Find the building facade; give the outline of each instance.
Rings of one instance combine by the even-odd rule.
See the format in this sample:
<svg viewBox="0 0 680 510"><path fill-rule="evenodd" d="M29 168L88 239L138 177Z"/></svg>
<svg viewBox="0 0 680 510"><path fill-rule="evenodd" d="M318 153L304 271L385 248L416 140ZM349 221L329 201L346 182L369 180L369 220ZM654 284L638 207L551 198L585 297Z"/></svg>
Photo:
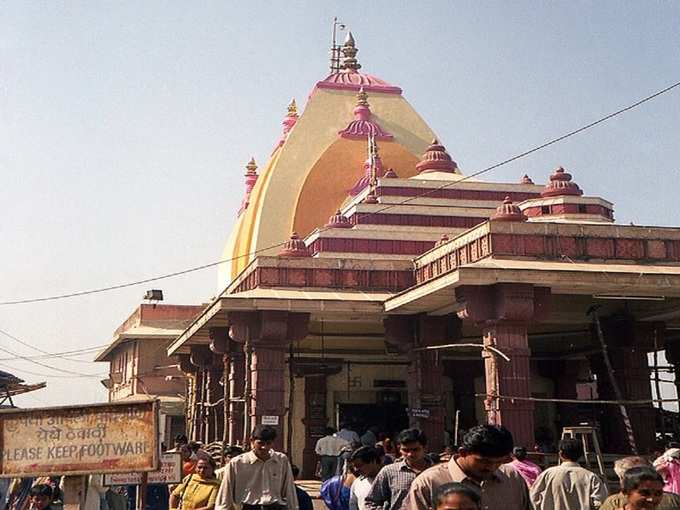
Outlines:
<svg viewBox="0 0 680 510"><path fill-rule="evenodd" d="M647 352L666 348L672 362L678 345L680 282L680 229L615 224L613 203L584 193L564 168L548 171L542 184L525 175L510 183L488 182L466 177L432 130L404 98L400 88L359 70L356 44L350 33L342 48L342 68L315 84L301 115L293 102L283 122L283 132L261 172L252 159L246 169L245 195L226 245L219 277L219 294L169 346L167 355L176 356L196 388L188 397L188 426L195 440L241 443L254 423L268 423L279 428L280 444L309 477L315 466L314 445L326 426L348 422L361 430L374 424L389 434L411 424L425 429L433 450L441 449L456 431L487 421L509 426L518 445L554 442L562 427L587 422L598 427L607 452L648 451L653 447L656 412L652 402ZM617 407L609 403L594 405L586 400L615 401L618 389L625 400L636 437L630 439ZM602 343L613 371L608 370Z"/></svg>
<svg viewBox="0 0 680 510"><path fill-rule="evenodd" d="M162 439L168 446L172 444L172 439L176 434L185 432L185 404L187 385L187 378L180 370L176 360L168 356L166 351L168 343L179 335L203 308L199 306L153 304L141 304L116 330L110 344L96 357L95 361L109 363L109 376L101 382L108 389L110 403L137 399L156 398L160 399L160 428Z"/></svg>

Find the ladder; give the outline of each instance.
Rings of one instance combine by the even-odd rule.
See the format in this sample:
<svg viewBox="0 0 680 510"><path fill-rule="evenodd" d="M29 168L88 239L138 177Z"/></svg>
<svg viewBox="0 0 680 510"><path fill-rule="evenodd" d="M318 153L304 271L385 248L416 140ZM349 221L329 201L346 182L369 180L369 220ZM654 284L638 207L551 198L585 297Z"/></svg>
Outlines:
<svg viewBox="0 0 680 510"><path fill-rule="evenodd" d="M605 481L606 478L603 458L595 428L591 426L576 426L572 427L564 427L562 433L562 439L570 438L575 439L581 439L583 446L586 465L589 469L591 466L591 456L594 455L596 459L600 474ZM593 446L592 451L590 448L591 441Z"/></svg>

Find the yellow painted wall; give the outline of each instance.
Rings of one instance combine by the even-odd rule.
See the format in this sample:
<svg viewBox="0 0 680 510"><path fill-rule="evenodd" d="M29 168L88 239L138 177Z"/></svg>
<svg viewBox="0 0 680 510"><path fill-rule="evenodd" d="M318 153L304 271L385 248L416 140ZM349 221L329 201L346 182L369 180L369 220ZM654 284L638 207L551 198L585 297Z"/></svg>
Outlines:
<svg viewBox="0 0 680 510"><path fill-rule="evenodd" d="M365 174L364 165L367 155L367 142L362 140L351 140L339 138L330 146L312 168L305 181L296 206L293 230L303 237L316 228L324 225L348 197L347 191ZM417 173L415 166L420 159L395 142L383 142L378 145L384 169L393 168L399 177L409 177Z"/></svg>
<svg viewBox="0 0 680 510"><path fill-rule="evenodd" d="M356 104L356 92L325 89L315 89L285 144L274 155L260 176L252 192L249 207L236 227L238 231L227 244L224 254L226 258L249 253L285 241L299 224L302 234L322 225L341 203L340 194L352 185L361 174L366 156L366 143L341 140L338 134L353 118L353 110ZM409 165L413 166L435 135L419 115L401 95L373 93L368 98L375 119L381 127L395 136L394 142L380 144L381 152L387 166L394 166L400 176L407 176ZM247 266L253 257L243 257L233 262L228 269L220 272L218 286L222 289ZM260 252L264 255L276 255L280 247ZM323 211L314 207L325 198ZM329 189L333 190L333 196L323 196ZM351 179L344 172L356 172ZM339 180L338 186L329 186L336 182L329 177ZM330 179L319 188L320 183L324 178ZM307 194L320 195L307 198ZM345 165L344 158L350 158Z"/></svg>

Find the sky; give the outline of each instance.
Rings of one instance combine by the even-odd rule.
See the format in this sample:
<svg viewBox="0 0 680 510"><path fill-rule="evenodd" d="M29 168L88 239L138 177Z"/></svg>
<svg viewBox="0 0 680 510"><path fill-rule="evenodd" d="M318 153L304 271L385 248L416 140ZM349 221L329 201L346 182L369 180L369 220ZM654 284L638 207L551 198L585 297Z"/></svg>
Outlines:
<svg viewBox="0 0 680 510"><path fill-rule="evenodd" d="M149 0L144 2L3 2L0 12L0 301L48 296L133 281L219 260L244 191L244 166L251 156L263 164L278 139L287 103L295 96L301 109L314 84L326 76L332 18L336 16L354 32L363 70L403 88L405 96L435 131L465 174L477 171L594 120L680 80L680 2L377 1L186 2ZM588 195L601 196L616 203L616 221L644 225L680 225L677 188L680 183L680 88L609 122L485 175L483 179L515 182L525 173L543 183L556 166L564 166ZM91 363L94 354L23 361L1 349L27 356L102 346L142 299L147 288L162 288L168 303L201 304L216 294L216 268L147 285L65 300L0 307L0 329L32 347L0 335L0 369L13 372L29 382L47 381L48 388L16 399L18 406L81 404L106 399L101 380L107 365Z"/></svg>

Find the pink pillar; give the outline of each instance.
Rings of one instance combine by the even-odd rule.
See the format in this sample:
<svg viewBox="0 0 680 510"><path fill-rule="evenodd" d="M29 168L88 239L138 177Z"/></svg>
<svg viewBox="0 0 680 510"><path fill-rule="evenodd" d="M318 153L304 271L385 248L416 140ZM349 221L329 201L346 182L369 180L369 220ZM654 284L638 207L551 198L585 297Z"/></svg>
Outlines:
<svg viewBox="0 0 680 510"><path fill-rule="evenodd" d="M513 400L512 397L524 399L531 397L530 364L531 353L528 342L528 325L547 316L550 299L550 291L546 288L534 287L527 284L498 284L489 286L465 286L457 289L456 295L463 308L459 314L460 318L472 320L482 329L484 346L494 347L510 358L509 362L489 350L483 351L486 375L486 395L485 404L488 422L505 426L511 431L516 445L531 448L534 443L534 407L532 402L525 400Z"/></svg>
<svg viewBox="0 0 680 510"><path fill-rule="evenodd" d="M507 362L488 351L483 352L485 363L487 395L522 397L526 398L531 397L530 376L530 353L526 324L497 322L483 328L484 344L499 349L512 360ZM485 405L489 423L502 425L511 431L516 445L532 448L534 441L534 405L531 401L486 398Z"/></svg>
<svg viewBox="0 0 680 510"><path fill-rule="evenodd" d="M410 425L421 429L428 439L429 450L433 452L442 452L445 445L444 435L446 412L442 389L443 367L441 356L437 351L415 350L422 347L435 346L455 342L460 336L460 321L454 316L437 317L421 315L416 317L408 316L392 316L384 320L386 342L409 356L410 363L407 380L409 399Z"/></svg>
<svg viewBox="0 0 680 510"><path fill-rule="evenodd" d="M244 398L245 374L245 357L243 351L232 348L229 354L229 378L228 378L230 402L229 403L229 421L228 425L229 429L228 435L230 444L241 444L243 440L244 412L244 403L236 400ZM237 345L234 347L241 347Z"/></svg>
<svg viewBox="0 0 680 510"><path fill-rule="evenodd" d="M252 352L251 373L252 396L250 413L253 426L260 424L268 424L277 430L277 437L274 448L279 451L283 451L284 431L284 417L286 413L285 387L286 354L282 349L278 350L260 347L256 347Z"/></svg>
<svg viewBox="0 0 680 510"><path fill-rule="evenodd" d="M250 378L250 407L245 411L249 413L251 429L258 425L265 424L270 425L277 430L277 437L274 447L279 451L283 450L285 437L284 426L287 404L285 397L287 354L290 342L304 338L307 334L309 314L274 311L261 311L257 312L235 312L230 314L230 336L235 341L249 344L251 349Z"/></svg>

